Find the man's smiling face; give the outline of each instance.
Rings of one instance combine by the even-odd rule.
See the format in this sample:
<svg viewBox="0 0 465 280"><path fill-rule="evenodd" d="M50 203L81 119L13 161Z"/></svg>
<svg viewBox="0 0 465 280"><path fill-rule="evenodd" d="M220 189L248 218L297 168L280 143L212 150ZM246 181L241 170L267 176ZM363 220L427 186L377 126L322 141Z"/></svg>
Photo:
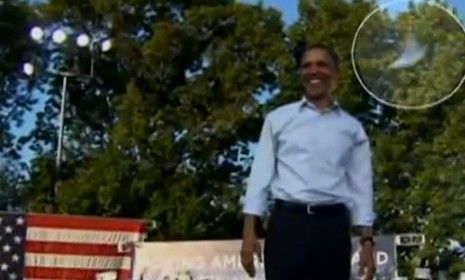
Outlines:
<svg viewBox="0 0 465 280"><path fill-rule="evenodd" d="M306 51L301 60L300 67L300 71L301 79L306 91L306 96L311 100L316 100L328 97L334 89L336 87L339 73L336 63L331 57L329 53L323 49L315 48Z"/></svg>

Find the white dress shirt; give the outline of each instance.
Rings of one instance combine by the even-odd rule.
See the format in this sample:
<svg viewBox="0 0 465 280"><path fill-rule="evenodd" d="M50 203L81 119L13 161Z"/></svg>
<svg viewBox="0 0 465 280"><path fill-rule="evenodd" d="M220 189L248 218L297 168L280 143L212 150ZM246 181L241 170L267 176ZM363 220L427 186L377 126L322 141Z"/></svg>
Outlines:
<svg viewBox="0 0 465 280"><path fill-rule="evenodd" d="M263 216L267 211L270 202L275 199L314 204L344 203L351 211L353 225L364 226L372 226L375 216L373 208L372 168L370 144L364 129L360 122L346 112L336 104L328 112L321 112L313 105L304 98L300 101L291 103L280 107L269 113L265 118L247 186L243 210L245 214Z"/></svg>

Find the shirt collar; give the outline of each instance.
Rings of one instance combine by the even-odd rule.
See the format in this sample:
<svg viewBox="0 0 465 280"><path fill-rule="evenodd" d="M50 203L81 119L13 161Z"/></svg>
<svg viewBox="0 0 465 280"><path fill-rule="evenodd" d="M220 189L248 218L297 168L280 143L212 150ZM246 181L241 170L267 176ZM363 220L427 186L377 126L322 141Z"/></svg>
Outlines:
<svg viewBox="0 0 465 280"><path fill-rule="evenodd" d="M340 106L339 102L335 99L330 107L322 111L318 110L316 106L304 96L301 100L299 105L299 110L301 110L305 107L307 107L313 110L318 111L324 114L325 113L327 113L331 111L335 111L339 112Z"/></svg>

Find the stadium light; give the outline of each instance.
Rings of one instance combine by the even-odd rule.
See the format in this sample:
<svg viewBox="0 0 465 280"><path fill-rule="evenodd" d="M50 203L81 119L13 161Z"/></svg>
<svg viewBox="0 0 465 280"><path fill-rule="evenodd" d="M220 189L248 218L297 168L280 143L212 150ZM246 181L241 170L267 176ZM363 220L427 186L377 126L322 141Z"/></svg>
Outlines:
<svg viewBox="0 0 465 280"><path fill-rule="evenodd" d="M66 41L67 37L67 35L64 30L60 29L58 29L53 32L52 37L53 42L57 43L58 44L62 44Z"/></svg>
<svg viewBox="0 0 465 280"><path fill-rule="evenodd" d="M82 48L85 47L87 47L90 43L90 38L87 34L83 33L84 34L81 34L77 37L76 42L77 45Z"/></svg>
<svg viewBox="0 0 465 280"><path fill-rule="evenodd" d="M44 36L44 30L41 28L37 26L36 26L32 28L30 32L30 36L34 41L38 42L42 41L42 40Z"/></svg>
<svg viewBox="0 0 465 280"><path fill-rule="evenodd" d="M112 46L112 41L111 39L107 39L102 42L101 47L102 52L107 52L111 50Z"/></svg>
<svg viewBox="0 0 465 280"><path fill-rule="evenodd" d="M26 62L25 64L24 62L22 69L24 74L26 74L28 76L32 76L34 73L34 65L32 63L28 62Z"/></svg>

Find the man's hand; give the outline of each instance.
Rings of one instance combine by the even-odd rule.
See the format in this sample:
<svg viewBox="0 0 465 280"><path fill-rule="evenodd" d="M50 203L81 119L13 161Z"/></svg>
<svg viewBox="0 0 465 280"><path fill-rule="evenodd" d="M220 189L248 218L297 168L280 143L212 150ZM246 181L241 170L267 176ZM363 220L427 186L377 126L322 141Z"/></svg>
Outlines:
<svg viewBox="0 0 465 280"><path fill-rule="evenodd" d="M259 240L254 236L252 237L248 237L243 239L241 254L241 262L243 267L247 273L250 277L255 277L256 271L254 263L254 254L256 254L260 262L262 262L262 257L261 246Z"/></svg>
<svg viewBox="0 0 465 280"><path fill-rule="evenodd" d="M374 278L376 269L374 253L374 244L370 242L366 241L361 246L360 256L359 267L359 276L364 276L363 280L371 280Z"/></svg>
<svg viewBox="0 0 465 280"><path fill-rule="evenodd" d="M254 254L256 254L260 262L262 262L262 253L261 246L259 240L255 231L255 223L257 222L255 217L251 216L246 216L244 223L243 238L242 242L241 255L241 262L243 267L247 273L251 277L255 277L256 272L254 262Z"/></svg>

